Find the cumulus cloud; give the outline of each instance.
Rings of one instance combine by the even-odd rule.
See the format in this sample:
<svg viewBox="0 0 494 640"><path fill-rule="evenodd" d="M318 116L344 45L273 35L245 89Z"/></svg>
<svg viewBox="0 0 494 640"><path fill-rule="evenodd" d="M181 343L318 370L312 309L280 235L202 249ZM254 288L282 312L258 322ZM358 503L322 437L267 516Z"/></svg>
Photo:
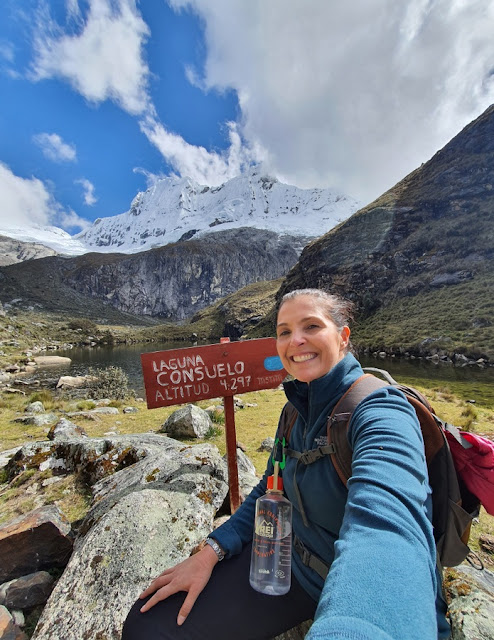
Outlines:
<svg viewBox="0 0 494 640"><path fill-rule="evenodd" d="M232 88L237 91L242 115L240 133L253 149L261 151L272 172L299 186L341 186L347 193L364 199L377 196L431 156L494 101L494 40L492 36L494 5L490 0L369 0L355 0L350 3L323 2L319 0L293 0L288 4L282 0L252 0L242 3L224 0L168 0L175 9L190 8L201 16L205 25L207 56L202 82L206 88ZM198 74L188 71L189 80L199 87Z"/></svg>
<svg viewBox="0 0 494 640"><path fill-rule="evenodd" d="M58 224L65 230L69 232L80 231L84 231L91 227L91 223L86 219L82 218L71 209L68 211L61 211L58 218Z"/></svg>
<svg viewBox="0 0 494 640"><path fill-rule="evenodd" d="M43 182L35 177L28 179L15 175L6 164L0 163L0 224L5 227L13 223L20 225L33 223L43 225L51 224L54 207L54 200Z"/></svg>
<svg viewBox="0 0 494 640"><path fill-rule="evenodd" d="M88 179L82 178L75 181L75 184L81 185L83 189L83 196L85 204L89 206L93 206L99 199L95 196L95 187Z"/></svg>
<svg viewBox="0 0 494 640"><path fill-rule="evenodd" d="M31 76L37 80L57 77L69 82L73 88L91 102L99 102L109 99L131 114L140 114L150 107L147 86L149 70L143 56L143 47L150 32L136 8L134 0L90 0L86 21L81 20L77 3L72 0L67 4L69 17L73 18L72 32L65 31L51 19L46 7L41 7L38 14L36 35L34 44L35 54Z"/></svg>
<svg viewBox="0 0 494 640"><path fill-rule="evenodd" d="M68 162L76 160L76 150L73 145L65 143L61 137L57 134L40 133L33 136L33 140L40 148L43 154L49 159L56 162Z"/></svg>
<svg viewBox="0 0 494 640"><path fill-rule="evenodd" d="M140 124L142 131L148 138L160 151L177 173L182 176L187 176L201 184L218 185L241 173L242 169L248 164L252 156L252 152L243 145L235 123L228 123L230 144L228 151L224 154L209 151L202 147L195 146L188 143L180 136L170 132L158 121L151 116L142 120Z"/></svg>
<svg viewBox="0 0 494 640"><path fill-rule="evenodd" d="M72 210L66 211L60 203L54 198L46 184L35 177L25 178L15 175L7 165L0 162L0 227L6 229L13 225L17 227L37 225L44 226L59 226L65 229L85 229L91 224L87 221L81 218Z"/></svg>

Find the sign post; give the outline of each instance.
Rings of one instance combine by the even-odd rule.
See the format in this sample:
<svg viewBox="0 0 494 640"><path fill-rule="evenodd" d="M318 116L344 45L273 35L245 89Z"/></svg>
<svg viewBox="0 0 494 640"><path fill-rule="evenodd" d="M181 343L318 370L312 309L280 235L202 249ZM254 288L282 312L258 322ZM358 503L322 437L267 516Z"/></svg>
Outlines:
<svg viewBox="0 0 494 640"><path fill-rule="evenodd" d="M259 390L277 387L287 375L276 351L276 341L273 337L235 342L231 343L228 338L222 338L219 344L192 347L140 354L146 393L147 405L149 409L193 402L210 398L223 397L225 416L225 426L231 513L235 511L240 503L239 495L234 408L234 395Z"/></svg>

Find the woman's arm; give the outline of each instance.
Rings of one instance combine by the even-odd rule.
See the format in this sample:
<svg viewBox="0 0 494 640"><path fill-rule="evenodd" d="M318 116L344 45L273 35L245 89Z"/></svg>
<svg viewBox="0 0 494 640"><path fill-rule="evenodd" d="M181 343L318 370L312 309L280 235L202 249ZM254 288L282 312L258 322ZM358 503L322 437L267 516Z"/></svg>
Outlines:
<svg viewBox="0 0 494 640"><path fill-rule="evenodd" d="M348 498L339 538L335 545L335 558L323 588L314 623L306 640L321 638L357 638L361 640L437 640L435 552L435 545L426 505L430 492L422 438L415 412L401 392L390 387L373 393L358 406L353 415L349 430L349 439L353 451L352 476L348 483Z"/></svg>

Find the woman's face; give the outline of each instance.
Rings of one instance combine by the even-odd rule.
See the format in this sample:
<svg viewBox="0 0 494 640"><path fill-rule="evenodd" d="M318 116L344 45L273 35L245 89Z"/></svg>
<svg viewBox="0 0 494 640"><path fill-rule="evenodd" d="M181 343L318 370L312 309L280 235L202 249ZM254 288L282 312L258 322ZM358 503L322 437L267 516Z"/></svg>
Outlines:
<svg viewBox="0 0 494 640"><path fill-rule="evenodd" d="M350 329L345 326L340 332L332 320L327 317L317 299L310 296L302 295L284 302L279 311L277 321L277 350L285 369L297 379L303 382L310 382L325 375L332 367L344 357L350 334Z"/></svg>

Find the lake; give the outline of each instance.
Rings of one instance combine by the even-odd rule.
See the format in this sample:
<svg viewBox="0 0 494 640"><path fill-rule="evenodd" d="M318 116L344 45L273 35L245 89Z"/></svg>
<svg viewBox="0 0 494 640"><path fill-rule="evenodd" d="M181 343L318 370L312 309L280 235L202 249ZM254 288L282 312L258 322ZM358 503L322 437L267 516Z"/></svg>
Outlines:
<svg viewBox="0 0 494 640"><path fill-rule="evenodd" d="M457 367L443 363L435 364L427 360L419 359L376 358L371 356L359 357L362 365L382 368L388 370L395 379L408 384L429 387L445 386L450 388L453 393L464 399L473 399L479 404L492 408L494 404L494 367L482 368L475 365ZM97 369L112 365L122 368L128 376L130 385L140 396L144 397L144 386L140 358L140 353L188 347L193 345L185 342L173 343L158 343L77 348L64 351L57 351L56 355L67 356L73 361L69 367L45 369L43 375L49 377L57 375L85 375L90 367Z"/></svg>

